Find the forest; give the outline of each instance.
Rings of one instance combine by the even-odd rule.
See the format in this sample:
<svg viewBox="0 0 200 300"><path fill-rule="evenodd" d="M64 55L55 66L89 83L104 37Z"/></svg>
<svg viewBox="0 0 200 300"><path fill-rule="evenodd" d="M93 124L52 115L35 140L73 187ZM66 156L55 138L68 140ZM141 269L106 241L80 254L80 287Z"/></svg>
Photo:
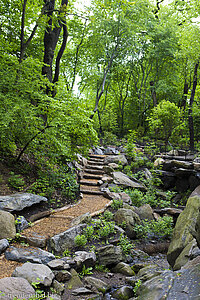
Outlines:
<svg viewBox="0 0 200 300"><path fill-rule="evenodd" d="M0 146L2 157L7 158L12 162L37 162L38 167L54 169L56 164L72 160L77 153L87 153L88 149L100 142L106 144L125 143L130 135L141 143L149 143L153 145L164 145L165 150L171 145L173 149L182 148L193 152L200 148L199 139L200 125L199 108L199 82L198 78L200 37L199 17L200 9L199 1L195 0L186 1L182 0L171 1L163 0L139 0L135 1L119 0L92 1L88 6L74 1L36 0L15 1L1 1L0 33Z"/></svg>

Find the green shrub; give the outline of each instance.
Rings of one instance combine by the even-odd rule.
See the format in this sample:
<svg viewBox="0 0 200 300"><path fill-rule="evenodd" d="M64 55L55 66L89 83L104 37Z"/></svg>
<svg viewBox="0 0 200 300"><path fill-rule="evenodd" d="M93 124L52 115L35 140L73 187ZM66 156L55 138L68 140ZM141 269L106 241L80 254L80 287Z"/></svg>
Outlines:
<svg viewBox="0 0 200 300"><path fill-rule="evenodd" d="M9 179L8 177L8 182L10 186L18 190L21 190L22 188L25 184L24 180L21 176L14 173L15 172L11 172L9 173L10 175Z"/></svg>
<svg viewBox="0 0 200 300"><path fill-rule="evenodd" d="M113 199L113 201L111 205L112 208L114 209L118 209L122 207L123 207L123 200L119 199Z"/></svg>
<svg viewBox="0 0 200 300"><path fill-rule="evenodd" d="M78 235L76 236L74 241L76 246L78 247L82 247L86 245L87 243L87 239L85 235L84 234L82 235Z"/></svg>

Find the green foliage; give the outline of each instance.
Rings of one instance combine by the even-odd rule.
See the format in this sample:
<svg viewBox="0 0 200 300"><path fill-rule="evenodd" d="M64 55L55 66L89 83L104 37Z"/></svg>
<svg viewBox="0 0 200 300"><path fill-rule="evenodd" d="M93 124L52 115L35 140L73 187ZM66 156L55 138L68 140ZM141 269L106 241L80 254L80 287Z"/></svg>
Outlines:
<svg viewBox="0 0 200 300"><path fill-rule="evenodd" d="M157 219L159 220L148 221L144 220L141 225L135 224L134 227L135 233L136 231L137 238L146 238L149 236L153 235L161 239L168 238L170 238L172 234L173 228L173 218L168 216L164 216L164 217Z"/></svg>
<svg viewBox="0 0 200 300"><path fill-rule="evenodd" d="M103 137L102 141L104 145L116 145L117 143L117 136L114 134L110 132L106 131L103 133Z"/></svg>
<svg viewBox="0 0 200 300"><path fill-rule="evenodd" d="M102 224L100 228L97 231L98 236L101 238L107 238L110 234L115 233L115 227L114 229L115 223L113 222L109 222L102 220Z"/></svg>
<svg viewBox="0 0 200 300"><path fill-rule="evenodd" d="M20 191L25 184L25 182L21 175L18 175L13 172L11 172L9 173L10 177L9 176L8 181L9 185L19 191Z"/></svg>
<svg viewBox="0 0 200 300"><path fill-rule="evenodd" d="M165 141L166 145L169 140L169 139L180 123L180 118L181 114L180 110L175 104L168 101L162 100L157 106L153 108L151 115L146 119L148 120L151 132L159 138Z"/></svg>
<svg viewBox="0 0 200 300"><path fill-rule="evenodd" d="M82 279L85 275L92 275L93 274L92 269L94 268L90 267L86 268L84 264L81 271L79 274L79 275Z"/></svg>
<svg viewBox="0 0 200 300"><path fill-rule="evenodd" d="M105 272L105 273L109 272L109 269L106 267L102 265L95 264L95 269L100 272Z"/></svg>
<svg viewBox="0 0 200 300"><path fill-rule="evenodd" d="M113 220L114 214L111 212L107 210L106 210L103 215L103 218L107 221Z"/></svg>
<svg viewBox="0 0 200 300"><path fill-rule="evenodd" d="M75 238L74 243L75 241L75 246L80 247L82 247L86 245L88 241L87 240L86 236L83 234L81 235L77 235Z"/></svg>
<svg viewBox="0 0 200 300"><path fill-rule="evenodd" d="M112 208L117 210L118 209L122 207L123 207L123 200L119 199L113 199L111 206Z"/></svg>
<svg viewBox="0 0 200 300"><path fill-rule="evenodd" d="M66 249L65 251L64 249L63 256L70 256L71 254L70 250L69 249Z"/></svg>
<svg viewBox="0 0 200 300"><path fill-rule="evenodd" d="M133 248L133 244L131 244L131 243L127 236L124 236L122 233L120 236L120 240L118 245L120 246L124 254L126 255L130 254L130 250Z"/></svg>
<svg viewBox="0 0 200 300"><path fill-rule="evenodd" d="M92 225L88 225L87 227L83 229L84 234L88 240L91 240L93 238L94 234L94 227Z"/></svg>
<svg viewBox="0 0 200 300"><path fill-rule="evenodd" d="M133 289L135 295L137 295L138 290L141 285L142 285L142 282L139 278L135 283L135 285Z"/></svg>

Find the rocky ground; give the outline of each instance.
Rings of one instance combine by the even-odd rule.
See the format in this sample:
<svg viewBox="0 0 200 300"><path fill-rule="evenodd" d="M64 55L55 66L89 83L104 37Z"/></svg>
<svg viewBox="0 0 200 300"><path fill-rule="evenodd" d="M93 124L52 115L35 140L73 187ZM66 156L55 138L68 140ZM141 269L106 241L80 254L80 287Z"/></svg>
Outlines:
<svg viewBox="0 0 200 300"><path fill-rule="evenodd" d="M13 299L13 295L19 299L54 299L102 299L107 300L122 299L200 299L199 273L200 269L200 216L199 212L200 204L200 191L198 179L198 162L181 160L181 156L171 157L158 158L156 164L162 164L164 168L171 166L170 172L161 169L161 177L168 176L165 184L169 186L177 186L180 191L186 187L180 185L180 177L186 185L197 187L187 201L186 208L177 209L172 207L152 209L151 205L134 206L128 194L121 192L111 192L109 186L127 187L145 192L146 188L144 184L118 170L118 165L128 165L127 158L113 147L109 149L96 149L88 160L80 156L75 166L79 170L80 188L82 198L77 204L53 211L47 211L29 215L29 219L35 222L30 226L26 219L12 216L19 216L23 210L46 200L42 197L26 193L0 197L0 251L1 255L0 264L0 299ZM152 220L157 219L164 214L168 214L174 218L176 225L166 258L166 254L169 244L168 240L160 240L154 236L142 242L136 240L135 225L140 225L144 219ZM22 233L16 235L16 229Z"/></svg>

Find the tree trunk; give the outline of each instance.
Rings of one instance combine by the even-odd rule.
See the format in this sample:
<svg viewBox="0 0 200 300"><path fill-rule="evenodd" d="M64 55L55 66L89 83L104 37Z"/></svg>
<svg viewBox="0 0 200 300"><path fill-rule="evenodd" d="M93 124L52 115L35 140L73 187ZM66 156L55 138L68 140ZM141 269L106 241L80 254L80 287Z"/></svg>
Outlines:
<svg viewBox="0 0 200 300"><path fill-rule="evenodd" d="M191 94L189 105L188 118L189 127L190 143L190 151L194 151L194 129L193 120L192 111L193 105L195 94L196 89L197 85L197 72L199 64L199 61L198 61L195 66L193 80L193 85L192 89Z"/></svg>
<svg viewBox="0 0 200 300"><path fill-rule="evenodd" d="M153 102L153 107L156 107L157 105L156 91L155 90L154 81L150 81L151 91Z"/></svg>

